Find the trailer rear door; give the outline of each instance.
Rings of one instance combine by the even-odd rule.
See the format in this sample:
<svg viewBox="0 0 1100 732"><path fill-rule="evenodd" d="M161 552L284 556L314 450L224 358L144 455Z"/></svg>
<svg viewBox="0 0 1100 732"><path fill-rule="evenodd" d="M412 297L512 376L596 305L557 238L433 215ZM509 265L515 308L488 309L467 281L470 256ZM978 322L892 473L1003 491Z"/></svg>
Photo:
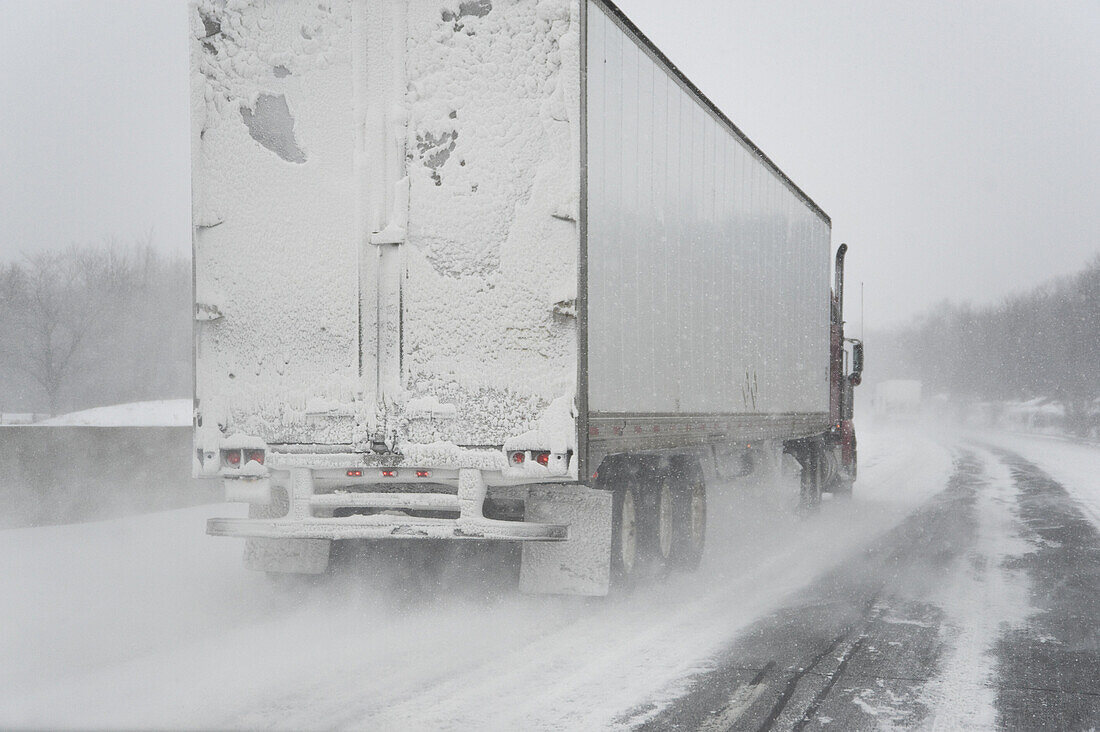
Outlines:
<svg viewBox="0 0 1100 732"><path fill-rule="evenodd" d="M536 420L556 398L572 399L577 376L576 277L578 265L579 129L579 16L572 3L523 1L505 3L462 3L457 13L441 12L437 2L410 2L405 68L409 202L407 243L401 247L402 362L400 368L405 401L399 428L410 441L494 446L534 428Z"/></svg>
<svg viewBox="0 0 1100 732"><path fill-rule="evenodd" d="M351 16L338 3L330 10L293 4L231 8L214 4L192 7L192 135L195 315L195 383L199 442L219 439L217 433L247 435L275 443L352 443L356 409L362 407L361 356L373 356L373 334L360 330L360 253L357 245L354 107Z"/></svg>
<svg viewBox="0 0 1100 732"><path fill-rule="evenodd" d="M364 448L381 435L391 446L404 442L494 446L531 429L554 399L572 400L577 371L575 299L578 261L579 139L579 21L569 2L464 3L456 13L422 0L355 1L312 6L278 3L194 9L192 46L196 331L196 394L204 439L218 441L235 432L267 442Z"/></svg>

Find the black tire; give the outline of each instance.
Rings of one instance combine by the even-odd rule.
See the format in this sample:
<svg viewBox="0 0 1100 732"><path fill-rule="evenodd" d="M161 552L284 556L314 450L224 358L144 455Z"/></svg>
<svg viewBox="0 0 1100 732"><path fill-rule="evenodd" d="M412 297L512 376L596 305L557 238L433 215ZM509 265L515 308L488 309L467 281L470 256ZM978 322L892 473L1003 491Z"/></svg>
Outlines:
<svg viewBox="0 0 1100 732"><path fill-rule="evenodd" d="M670 566L670 560L675 539L675 505L674 486L670 471L654 458L639 465L636 481L641 503L638 521L639 533L639 547L643 570L647 576L658 577L666 573Z"/></svg>
<svg viewBox="0 0 1100 732"><path fill-rule="evenodd" d="M832 493L837 500L848 500L852 497L854 483L856 479L858 465L855 438L852 434L851 455L851 461L845 465L843 458L843 451L841 446L835 446L837 468L829 486L828 491Z"/></svg>
<svg viewBox="0 0 1100 732"><path fill-rule="evenodd" d="M817 444L810 444L806 449L805 460L802 464L799 503L799 510L803 513L814 513L819 509L822 500L823 484L823 465L824 457L821 446Z"/></svg>
<svg viewBox="0 0 1100 732"><path fill-rule="evenodd" d="M634 482L627 480L620 483L613 488L612 519L611 575L611 583L613 590L628 591L634 587L639 576L640 554L638 542L638 516L640 504L637 488Z"/></svg>
<svg viewBox="0 0 1100 732"><path fill-rule="evenodd" d="M704 553L706 537L707 507L707 498L705 482L696 461L678 461L673 463L672 475L674 486L674 534L671 554L669 558L669 565L680 571L693 571L700 565Z"/></svg>

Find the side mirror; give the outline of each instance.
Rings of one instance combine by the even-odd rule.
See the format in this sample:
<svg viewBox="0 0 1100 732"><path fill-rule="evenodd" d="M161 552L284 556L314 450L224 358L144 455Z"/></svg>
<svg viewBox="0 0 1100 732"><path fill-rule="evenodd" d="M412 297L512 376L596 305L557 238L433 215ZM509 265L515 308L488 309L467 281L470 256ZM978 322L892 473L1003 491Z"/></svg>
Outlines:
<svg viewBox="0 0 1100 732"><path fill-rule="evenodd" d="M852 357L852 373L855 375L860 375L864 367L864 351L863 342L857 341L853 344Z"/></svg>

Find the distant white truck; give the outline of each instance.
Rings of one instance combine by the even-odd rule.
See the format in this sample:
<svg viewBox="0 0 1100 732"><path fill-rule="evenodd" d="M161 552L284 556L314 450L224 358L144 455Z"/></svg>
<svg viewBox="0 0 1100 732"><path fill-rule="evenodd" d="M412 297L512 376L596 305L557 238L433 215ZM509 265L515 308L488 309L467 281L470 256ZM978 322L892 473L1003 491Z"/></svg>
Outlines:
<svg viewBox="0 0 1100 732"><path fill-rule="evenodd" d="M836 293L830 295L830 220L607 0L327 0L307 3L202 1L192 5L192 65L195 339L195 474L224 480L227 499L250 503L250 518L210 520L209 534L247 538L247 565L271 572L324 572L332 541L371 538L523 541L521 584L527 590L603 595L613 581L628 584L646 566L695 567L703 553L708 488L775 461L784 449L803 463L803 501L812 506L824 491L848 492L856 472L851 390L859 379L863 347L843 337L839 252Z"/></svg>
<svg viewBox="0 0 1100 732"><path fill-rule="evenodd" d="M880 382L875 385L872 400L872 409L876 418L887 421L914 421L920 416L922 405L922 382L917 380L888 380Z"/></svg>

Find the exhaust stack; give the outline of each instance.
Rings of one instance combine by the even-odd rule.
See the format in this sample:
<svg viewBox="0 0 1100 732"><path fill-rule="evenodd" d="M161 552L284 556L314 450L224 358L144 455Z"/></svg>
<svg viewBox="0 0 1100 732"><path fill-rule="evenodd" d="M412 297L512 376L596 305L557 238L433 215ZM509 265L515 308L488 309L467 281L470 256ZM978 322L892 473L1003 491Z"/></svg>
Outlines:
<svg viewBox="0 0 1100 732"><path fill-rule="evenodd" d="M835 272L834 295L837 301L837 311L836 318L838 323L843 322L843 307L844 301L843 297L844 281L844 260L846 252L848 248L846 243L842 243L837 250L835 262Z"/></svg>

